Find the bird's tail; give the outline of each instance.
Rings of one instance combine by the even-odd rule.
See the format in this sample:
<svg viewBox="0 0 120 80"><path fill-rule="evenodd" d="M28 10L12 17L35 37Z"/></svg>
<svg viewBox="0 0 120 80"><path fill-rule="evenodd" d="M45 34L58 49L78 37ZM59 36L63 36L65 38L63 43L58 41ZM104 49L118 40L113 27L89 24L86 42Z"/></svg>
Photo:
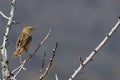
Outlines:
<svg viewBox="0 0 120 80"><path fill-rule="evenodd" d="M23 48L20 49L19 47L18 49L16 49L12 56L14 58L20 55L21 55L22 51L23 53Z"/></svg>

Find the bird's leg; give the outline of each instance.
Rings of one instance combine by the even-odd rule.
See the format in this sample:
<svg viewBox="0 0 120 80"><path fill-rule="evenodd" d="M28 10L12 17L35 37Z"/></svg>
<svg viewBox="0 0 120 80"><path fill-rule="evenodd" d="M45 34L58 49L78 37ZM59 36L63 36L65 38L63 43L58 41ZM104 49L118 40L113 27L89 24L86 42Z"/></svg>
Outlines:
<svg viewBox="0 0 120 80"><path fill-rule="evenodd" d="M23 64L22 55L20 55L20 64Z"/></svg>

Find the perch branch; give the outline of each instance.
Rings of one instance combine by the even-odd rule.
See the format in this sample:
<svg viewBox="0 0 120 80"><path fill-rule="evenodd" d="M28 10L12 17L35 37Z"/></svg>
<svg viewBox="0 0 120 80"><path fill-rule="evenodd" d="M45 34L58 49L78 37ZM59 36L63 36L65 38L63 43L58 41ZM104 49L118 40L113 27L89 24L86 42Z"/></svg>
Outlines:
<svg viewBox="0 0 120 80"><path fill-rule="evenodd" d="M1 12L0 13L3 17L7 18L8 20L6 27L6 30L4 34L2 47L1 50L2 60L1 58L2 71L2 75L3 79L1 80L7 80L11 79L14 80L12 77L11 73L9 69L8 63L9 63L7 59L8 58L7 55L7 51L8 37L9 33L11 25L12 25L13 18L14 14L15 6L15 0L12 0L11 5L10 15L9 18L6 16Z"/></svg>
<svg viewBox="0 0 120 80"><path fill-rule="evenodd" d="M44 80L42 79L46 77L45 76L49 73L48 72L50 69L52 65L54 57L55 57L55 55L58 45L58 43L56 43L56 45L54 49L52 51L52 55L49 61L49 63L47 67L42 75L40 75L39 80Z"/></svg>
<svg viewBox="0 0 120 80"><path fill-rule="evenodd" d="M120 24L120 18L119 16L118 22L116 24L111 30L105 37L101 43L94 49L88 57L86 57L85 61L80 60L82 61L80 62L82 62L78 68L69 79L69 80L73 80L76 76L77 74L81 72L81 71L93 58L98 51L105 45L108 40L114 33L116 31Z"/></svg>

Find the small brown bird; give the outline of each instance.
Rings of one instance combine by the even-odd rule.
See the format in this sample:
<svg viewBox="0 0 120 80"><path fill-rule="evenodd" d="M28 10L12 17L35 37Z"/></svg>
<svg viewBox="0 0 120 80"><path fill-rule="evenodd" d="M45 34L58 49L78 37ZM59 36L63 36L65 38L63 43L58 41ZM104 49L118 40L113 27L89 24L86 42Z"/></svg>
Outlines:
<svg viewBox="0 0 120 80"><path fill-rule="evenodd" d="M19 37L18 38L17 42L16 43L16 49L12 56L13 57L21 56L20 57L20 63L22 63L22 59L21 55L23 52L27 53L27 52L32 40L32 36L30 35L31 31L32 31L35 29L30 26L26 26L22 31Z"/></svg>

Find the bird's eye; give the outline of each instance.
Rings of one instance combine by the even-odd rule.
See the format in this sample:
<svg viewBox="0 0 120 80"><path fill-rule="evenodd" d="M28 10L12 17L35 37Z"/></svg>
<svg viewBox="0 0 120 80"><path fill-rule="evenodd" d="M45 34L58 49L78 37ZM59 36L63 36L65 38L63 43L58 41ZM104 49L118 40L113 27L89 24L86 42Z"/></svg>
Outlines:
<svg viewBox="0 0 120 80"><path fill-rule="evenodd" d="M32 31L34 29L32 28L28 28Z"/></svg>
<svg viewBox="0 0 120 80"><path fill-rule="evenodd" d="M29 29L32 30L32 28Z"/></svg>

